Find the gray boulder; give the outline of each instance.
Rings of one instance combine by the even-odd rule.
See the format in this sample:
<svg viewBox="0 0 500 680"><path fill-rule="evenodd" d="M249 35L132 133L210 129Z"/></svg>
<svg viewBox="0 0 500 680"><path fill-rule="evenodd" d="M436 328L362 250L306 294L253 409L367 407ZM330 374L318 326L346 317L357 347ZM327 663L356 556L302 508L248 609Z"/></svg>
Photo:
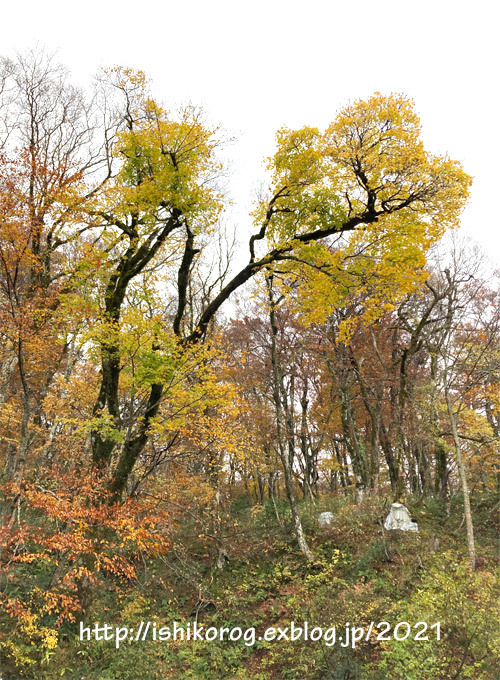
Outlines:
<svg viewBox="0 0 500 680"><path fill-rule="evenodd" d="M334 520L334 516L332 512L322 512L318 517L318 522L320 526L326 526L331 524Z"/></svg>

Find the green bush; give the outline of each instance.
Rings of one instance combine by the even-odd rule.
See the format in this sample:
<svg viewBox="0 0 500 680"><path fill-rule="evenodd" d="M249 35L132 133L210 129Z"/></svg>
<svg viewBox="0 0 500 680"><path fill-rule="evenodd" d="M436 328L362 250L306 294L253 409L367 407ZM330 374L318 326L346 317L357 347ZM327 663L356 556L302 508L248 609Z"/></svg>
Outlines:
<svg viewBox="0 0 500 680"><path fill-rule="evenodd" d="M439 563L426 572L410 600L399 603L394 607L388 619L393 622L406 621L412 625L421 621L429 624L440 623L440 641L435 631L428 631L429 641L416 641L410 638L402 641L381 642L381 659L375 666L381 680L389 677L395 680L449 680L455 678L478 680L496 680L498 676L495 671L496 661L500 653L500 634L497 617L497 583L493 573L485 571L471 574L465 562L459 560L452 552L439 556Z"/></svg>

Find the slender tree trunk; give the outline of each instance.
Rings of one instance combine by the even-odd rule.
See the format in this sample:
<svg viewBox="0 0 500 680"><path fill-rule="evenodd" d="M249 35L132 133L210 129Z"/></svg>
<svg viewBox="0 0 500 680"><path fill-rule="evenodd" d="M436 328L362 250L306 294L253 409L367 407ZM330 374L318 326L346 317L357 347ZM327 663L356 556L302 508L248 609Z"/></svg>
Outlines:
<svg viewBox="0 0 500 680"><path fill-rule="evenodd" d="M465 462L462 455L460 441L458 433L456 418L452 408L447 377L447 371L445 367L445 398L453 436L456 459L461 483L464 505L464 511L469 559L469 563L471 571L475 571L476 559L475 546L473 525Z"/></svg>
<svg viewBox="0 0 500 680"><path fill-rule="evenodd" d="M353 366L360 389L364 405L370 417L370 440L369 463L369 486L372 496L376 496L378 492L380 468L380 427L382 400L382 396L380 388L370 390L364 379L360 365L355 355L353 348L349 345L346 349L352 366ZM374 404L370 398L370 391L373 395Z"/></svg>
<svg viewBox="0 0 500 680"><path fill-rule="evenodd" d="M0 409L6 401L11 385L11 379L16 369L18 362L17 356L14 354L5 358L0 369Z"/></svg>
<svg viewBox="0 0 500 680"><path fill-rule="evenodd" d="M367 485L367 470L363 447L359 439L355 419L350 400L349 392L347 387L341 386L340 390L341 402L341 419L344 435L345 444L349 454L355 479L355 500L358 505L363 501L364 491Z"/></svg>
<svg viewBox="0 0 500 680"><path fill-rule="evenodd" d="M442 345L444 394L451 426L457 464L462 490L464 505L464 511L469 559L469 563L471 571L475 570L476 560L474 534L466 470L466 463L462 455L460 440L458 433L457 420L453 410L450 395L449 364L449 354L448 345L446 341L451 339L452 335L452 324L456 301L455 296L456 292L451 285L451 278L447 269L445 272L449 283L448 294L448 306L446 318L445 329L446 334Z"/></svg>
<svg viewBox="0 0 500 680"><path fill-rule="evenodd" d="M290 506L294 530L299 547L307 560L313 560L314 556L309 547L298 510L294 487L293 470L293 459L285 444L285 424L283 420L283 414L280 390L281 378L278 363L276 340L278 331L275 310L275 303L272 286L272 280L268 276L267 281L270 304L270 311L269 315L271 327L271 359L273 383L273 399L275 403L278 449L283 468L286 494ZM287 436L288 444L291 439Z"/></svg>
<svg viewBox="0 0 500 680"><path fill-rule="evenodd" d="M434 485L434 493L444 499L447 492L447 455L446 450L441 440L438 436L438 424L439 420L438 416L437 399L437 384L438 366L437 353L434 348L430 348L429 351L431 359L431 385L430 408L430 420L434 443L434 456L435 462Z"/></svg>

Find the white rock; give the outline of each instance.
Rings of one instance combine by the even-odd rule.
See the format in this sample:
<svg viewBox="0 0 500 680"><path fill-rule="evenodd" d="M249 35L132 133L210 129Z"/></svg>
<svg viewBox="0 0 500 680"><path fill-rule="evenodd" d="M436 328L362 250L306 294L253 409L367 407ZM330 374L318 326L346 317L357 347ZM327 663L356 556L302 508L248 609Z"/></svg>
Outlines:
<svg viewBox="0 0 500 680"><path fill-rule="evenodd" d="M322 512L318 517L318 522L321 526L325 526L331 524L334 520L334 516L332 512Z"/></svg>

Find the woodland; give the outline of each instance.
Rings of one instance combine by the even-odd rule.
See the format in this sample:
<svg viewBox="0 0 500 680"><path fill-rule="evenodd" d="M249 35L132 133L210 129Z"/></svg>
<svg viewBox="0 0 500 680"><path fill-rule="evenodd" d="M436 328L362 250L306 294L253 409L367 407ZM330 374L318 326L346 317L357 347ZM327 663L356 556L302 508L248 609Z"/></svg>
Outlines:
<svg viewBox="0 0 500 680"><path fill-rule="evenodd" d="M235 220L228 191L227 134L192 105L172 111L157 99L144 72L122 67L105 68L94 77L92 91L74 85L67 69L39 50L0 62L0 678L48 680L225 680L494 680L499 678L498 573L498 513L500 505L500 277L484 253L460 236L460 219L472 181L460 163L425 149L415 105L405 93L380 94L345 104L327 128L280 129L263 170L264 184L247 219ZM310 641L154 641L129 642L117 648L112 640L80 640L80 623L138 627L141 621L185 625L195 620L204 626L277 627L308 621L312 627L370 626L370 622L440 622L441 639L363 639L353 648ZM418 525L418 533L383 528L393 502L403 502ZM317 522L322 512L332 513L327 524Z"/></svg>

